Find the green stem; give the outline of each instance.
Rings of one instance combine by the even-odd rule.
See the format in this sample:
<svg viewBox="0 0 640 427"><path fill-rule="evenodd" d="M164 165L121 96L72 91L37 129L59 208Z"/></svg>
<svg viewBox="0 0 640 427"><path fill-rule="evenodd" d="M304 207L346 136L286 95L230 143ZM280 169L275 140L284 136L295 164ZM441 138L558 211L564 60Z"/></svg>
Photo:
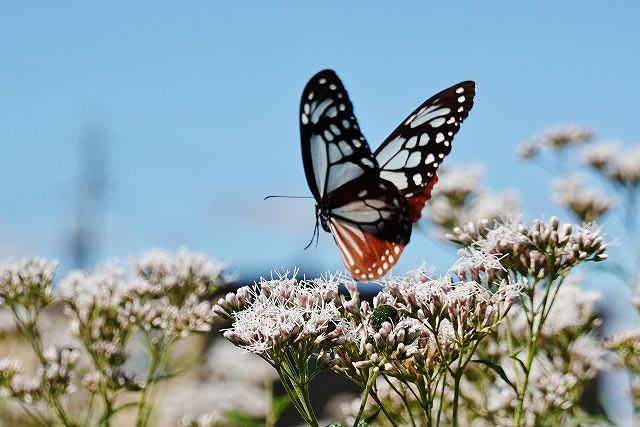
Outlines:
<svg viewBox="0 0 640 427"><path fill-rule="evenodd" d="M363 393L359 411L356 417L354 422L353 427L357 427L363 414L369 394L374 384L378 374L378 370L371 368L368 375L369 377L365 389Z"/></svg>
<svg viewBox="0 0 640 427"><path fill-rule="evenodd" d="M319 427L318 423L313 412L308 396L308 392L303 389L309 388L304 381L300 381L300 375L294 375L294 373L297 369L289 365L289 361L287 356L284 360L279 360L277 364L274 364L284 387L291 400L298 412L309 425L313 427Z"/></svg>
<svg viewBox="0 0 640 427"><path fill-rule="evenodd" d="M381 401L377 395L377 394L374 389L372 389L371 394L372 397L389 422L391 423L393 427L398 427L398 425L393 418L386 409Z"/></svg>
<svg viewBox="0 0 640 427"><path fill-rule="evenodd" d="M84 421L82 425L87 426L88 426L92 417L93 407L93 406L95 399L95 392L92 392L91 395Z"/></svg>
<svg viewBox="0 0 640 427"><path fill-rule="evenodd" d="M149 395L148 400L145 405L145 414L143 422L143 426L146 427L148 424L152 413L156 398L159 388L157 379L153 378ZM169 363L174 341L170 339L170 342L165 345L160 355L160 359L156 373L162 373L166 370L168 363Z"/></svg>
<svg viewBox="0 0 640 427"><path fill-rule="evenodd" d="M290 398L292 403L297 411L307 424L311 425L311 422L305 409L301 404L298 398L298 396L292 384L289 384L289 379L284 375L280 369L278 369L278 373L282 384L287 394Z"/></svg>
<svg viewBox="0 0 640 427"><path fill-rule="evenodd" d="M401 399L409 415L412 427L415 427L415 423L413 413L411 409L410 405L406 397L406 389L402 390L402 391L397 388L389 379L386 375L383 375L383 379L386 381L389 386ZM413 394L413 390L410 387L405 385L409 389Z"/></svg>
<svg viewBox="0 0 640 427"><path fill-rule="evenodd" d="M146 382L143 388L137 407L136 427L144 427L147 408L146 406L149 393L153 385L153 379L159 366L161 359L162 350L158 351L158 349L152 342L152 338L148 335L145 336L148 345L149 355L150 357L149 364L145 380Z"/></svg>
<svg viewBox="0 0 640 427"><path fill-rule="evenodd" d="M265 425L264 427L274 427L277 420L276 415L273 410L274 405L274 401L273 382L269 375L265 375L264 379L265 395L266 404Z"/></svg>
<svg viewBox="0 0 640 427"><path fill-rule="evenodd" d="M28 405L21 401L18 401L20 405L27 415L39 426L47 427L51 424L46 418L35 409L31 409Z"/></svg>
<svg viewBox="0 0 640 427"><path fill-rule="evenodd" d="M440 421L442 412L443 412L444 402L444 395L446 383L446 371L441 374L442 383L438 408L438 411L436 417L436 426L439 426ZM439 380L437 380L436 383L436 387L437 389L437 385Z"/></svg>
<svg viewBox="0 0 640 427"><path fill-rule="evenodd" d="M531 307L530 336L527 359L522 386L518 392L518 403L514 419L514 427L519 427L521 422L526 394L528 387L530 373L532 364L536 353L542 330L543 325L546 318L545 314L547 303L554 280L552 275L548 280L545 291L545 295L540 305L536 309L535 305L533 291L530 297L531 301ZM557 286L560 286L564 277L563 277Z"/></svg>
<svg viewBox="0 0 640 427"><path fill-rule="evenodd" d="M510 356L513 355L510 359L513 366L513 370L515 379L516 388L520 390L520 377L518 374L518 365L514 358L515 357L514 353L515 349L513 337L511 331L511 323L509 317L505 315L505 320L506 324L505 331Z"/></svg>
<svg viewBox="0 0 640 427"><path fill-rule="evenodd" d="M416 384L420 398L421 405L425 414L427 418L427 426L430 427L432 426L432 413L431 415L432 407L432 403L429 399L429 397L423 384Z"/></svg>

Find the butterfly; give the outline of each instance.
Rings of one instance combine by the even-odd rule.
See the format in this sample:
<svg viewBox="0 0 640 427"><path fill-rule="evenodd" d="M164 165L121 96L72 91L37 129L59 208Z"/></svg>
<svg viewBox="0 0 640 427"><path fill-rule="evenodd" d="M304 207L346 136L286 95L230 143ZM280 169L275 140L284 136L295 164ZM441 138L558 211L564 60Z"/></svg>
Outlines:
<svg viewBox="0 0 640 427"><path fill-rule="evenodd" d="M307 182L316 202L316 222L314 238L319 234L319 227L333 235L347 269L356 280L373 280L385 275L396 262L410 239L413 223L418 220L437 180L437 170L443 159L450 152L452 140L473 106L476 84L471 81L461 82L431 97L408 116L384 141L373 154L358 125L348 94L334 70L322 70L309 80L302 94L300 109L300 126L303 164Z"/></svg>

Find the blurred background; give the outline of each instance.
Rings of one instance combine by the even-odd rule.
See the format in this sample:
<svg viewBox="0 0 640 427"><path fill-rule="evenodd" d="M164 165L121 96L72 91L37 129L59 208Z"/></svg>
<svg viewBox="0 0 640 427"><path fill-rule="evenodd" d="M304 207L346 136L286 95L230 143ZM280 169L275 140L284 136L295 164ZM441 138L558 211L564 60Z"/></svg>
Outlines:
<svg viewBox="0 0 640 427"><path fill-rule="evenodd" d="M301 161L298 122L299 97L308 79L322 68L336 69L350 94L361 127L373 150L420 103L435 93L464 79L477 81L476 105L459 133L446 164L460 167L481 164L486 186L496 191L517 191L519 207L527 219L557 216L570 221L550 196L551 182L545 170L517 159L515 147L550 126L567 123L585 124L601 139L637 143L637 99L640 93L637 19L640 15L640 3L628 1L610 4L594 1L541 2L525 8L506 1L435 6L413 1L383 5L366 2L279 3L191 2L110 2L106 4L79 2L0 2L0 260L36 255L61 259L61 273L113 258L125 260L155 246L171 250L184 246L228 262L241 282L249 282L279 266L315 273L344 268L331 235L322 233L318 246L303 250L311 237L315 221L313 200L262 199L269 194L310 196ZM395 270L403 273L425 262L444 271L455 257L423 227L416 231ZM615 301L628 299L629 289L620 283L591 283ZM621 226L605 217L606 232L615 237ZM623 309L615 322L631 322Z"/></svg>

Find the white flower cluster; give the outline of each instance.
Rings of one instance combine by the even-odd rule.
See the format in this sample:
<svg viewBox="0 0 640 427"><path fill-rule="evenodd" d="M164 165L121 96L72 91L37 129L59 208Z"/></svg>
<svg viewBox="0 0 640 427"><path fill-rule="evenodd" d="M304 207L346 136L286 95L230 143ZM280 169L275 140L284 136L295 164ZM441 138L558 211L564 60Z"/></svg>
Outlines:
<svg viewBox="0 0 640 427"><path fill-rule="evenodd" d="M524 159L528 159L537 155L540 149L545 149L553 151L560 150L568 146L582 145L593 140L595 136L594 132L584 127L577 125L564 125L550 128L518 147L518 156Z"/></svg>
<svg viewBox="0 0 640 427"><path fill-rule="evenodd" d="M6 357L0 360L0 385L4 393L22 402L29 404L38 402L45 396L57 396L75 392L73 380L75 376L75 368L79 355L77 351L69 349L58 350L51 347L43 351L44 363L39 367L35 376L27 376L22 373L22 363L17 359Z"/></svg>
<svg viewBox="0 0 640 427"><path fill-rule="evenodd" d="M624 152L620 152L618 145L614 143L602 143L583 150L582 157L583 162L592 167L608 179L620 184L635 187L640 184L640 147L636 146Z"/></svg>
<svg viewBox="0 0 640 427"><path fill-rule="evenodd" d="M343 279L340 275L330 276L325 279L310 280L290 278L285 274L277 279L267 280L262 278L259 283L259 288L250 290L247 294L249 301L244 309L233 313L234 322L231 328L225 331L224 336L235 344L249 351L260 354L269 352L285 345L295 346L307 343L318 343L327 338L328 329L337 315L337 308L334 301L338 294L338 285ZM224 306L226 301L221 299L218 306Z"/></svg>
<svg viewBox="0 0 640 427"><path fill-rule="evenodd" d="M192 253L183 248L175 254L159 250L149 251L134 263L135 269L138 276L145 280L148 287L144 288L144 292L161 294L166 293L180 293L181 289L191 293L202 295L210 291L212 286L220 286L226 282L228 278L223 275L225 265L209 258L205 254Z"/></svg>
<svg viewBox="0 0 640 427"><path fill-rule="evenodd" d="M48 305L51 301L51 297L52 281L58 265L57 261L49 262L42 258L26 258L17 262L0 264L0 303L4 303L8 305L15 304L20 304L38 309Z"/></svg>
<svg viewBox="0 0 640 427"><path fill-rule="evenodd" d="M557 275L572 268L578 264L587 261L601 261L607 258L606 250L608 246L599 227L593 224L588 224L581 227L569 224L561 224L555 216L546 223L536 220L530 225L525 225L517 218L508 218L502 221L491 222L486 220L476 223L470 223L463 227L457 227L446 237L451 241L464 245L477 248L483 252L499 255L504 270L493 269L484 271L484 273L500 276L509 271L518 273L527 278L538 280L549 274Z"/></svg>
<svg viewBox="0 0 640 427"><path fill-rule="evenodd" d="M132 282L124 280L124 271L112 264L108 264L90 272L78 270L70 272L56 287L55 292L60 299L72 302L78 322L87 323L96 310L100 310L117 307L125 295L132 287Z"/></svg>
<svg viewBox="0 0 640 427"><path fill-rule="evenodd" d="M556 201L573 213L578 219L584 223L592 222L598 220L607 212L616 206L616 200L606 196L599 190L592 188L587 188L581 176L574 176L557 180L555 184L556 191L555 195Z"/></svg>

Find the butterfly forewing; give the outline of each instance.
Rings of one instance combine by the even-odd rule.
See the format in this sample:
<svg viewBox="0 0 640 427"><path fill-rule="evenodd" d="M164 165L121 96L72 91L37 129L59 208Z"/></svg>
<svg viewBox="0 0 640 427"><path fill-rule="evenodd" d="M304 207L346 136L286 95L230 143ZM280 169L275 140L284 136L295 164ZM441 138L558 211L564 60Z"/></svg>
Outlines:
<svg viewBox="0 0 640 427"><path fill-rule="evenodd" d="M302 96L300 110L300 121L303 161L308 184L317 201L325 201L327 195L344 184L366 173L377 173L377 165L367 143L360 130L354 115L352 106L345 88L335 73L330 70L324 70L314 76L306 86Z"/></svg>
<svg viewBox="0 0 640 427"><path fill-rule="evenodd" d="M444 157L450 153L452 141L473 105L475 93L475 84L469 80L455 85L435 95L421 105L402 122L389 136L376 151L374 155L380 167L380 177L392 182L409 201L411 206L413 219L417 220L424 204L429 198L431 189L437 180L436 172Z"/></svg>

